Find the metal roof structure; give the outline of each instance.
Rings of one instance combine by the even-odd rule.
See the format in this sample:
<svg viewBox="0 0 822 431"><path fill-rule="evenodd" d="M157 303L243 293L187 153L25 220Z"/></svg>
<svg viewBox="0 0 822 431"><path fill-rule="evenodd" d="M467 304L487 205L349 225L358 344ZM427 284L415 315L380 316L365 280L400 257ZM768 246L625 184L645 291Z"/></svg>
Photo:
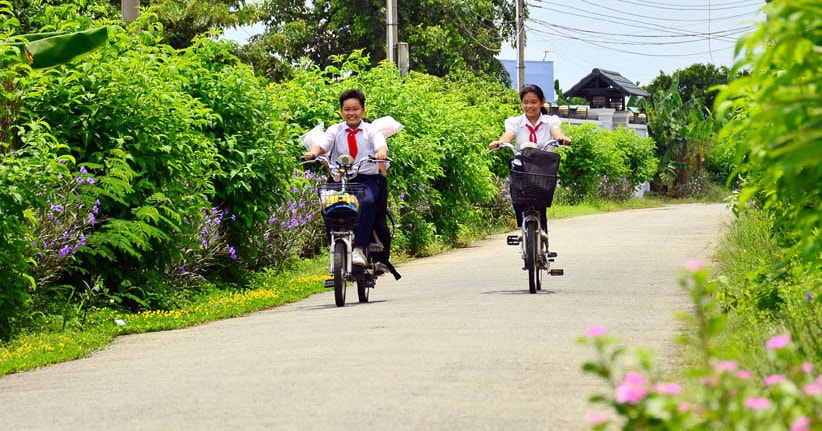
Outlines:
<svg viewBox="0 0 822 431"><path fill-rule="evenodd" d="M593 107L609 107L628 96L634 96L649 97L652 95L635 84L617 72L594 68L592 72L581 80L569 90L564 93L564 97L579 97L584 98L590 102Z"/></svg>

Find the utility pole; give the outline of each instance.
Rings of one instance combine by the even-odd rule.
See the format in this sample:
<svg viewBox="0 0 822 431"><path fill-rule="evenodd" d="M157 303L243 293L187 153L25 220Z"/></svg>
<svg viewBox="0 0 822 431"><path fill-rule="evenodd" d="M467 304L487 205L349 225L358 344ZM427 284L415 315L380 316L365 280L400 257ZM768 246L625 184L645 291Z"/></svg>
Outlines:
<svg viewBox="0 0 822 431"><path fill-rule="evenodd" d="M135 20L139 17L140 13L139 7L140 5L140 0L122 0L121 4L122 18L123 22L130 22Z"/></svg>
<svg viewBox="0 0 822 431"><path fill-rule="evenodd" d="M397 0L386 0L387 11L386 30L386 40L387 46L386 55L386 59L396 64L398 60L396 50L398 41L397 26L398 28L397 19Z"/></svg>
<svg viewBox="0 0 822 431"><path fill-rule="evenodd" d="M517 58L517 90L519 91L525 84L525 76L524 53L525 44L524 21L524 0L517 0L516 9L516 20L517 42L517 49L518 53Z"/></svg>

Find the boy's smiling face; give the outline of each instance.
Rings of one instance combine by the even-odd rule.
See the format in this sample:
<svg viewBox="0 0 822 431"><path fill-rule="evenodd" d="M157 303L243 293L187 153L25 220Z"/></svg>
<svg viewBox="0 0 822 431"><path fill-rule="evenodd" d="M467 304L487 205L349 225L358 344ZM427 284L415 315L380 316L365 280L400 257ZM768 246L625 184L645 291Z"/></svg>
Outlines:
<svg viewBox="0 0 822 431"><path fill-rule="evenodd" d="M353 129L359 126L365 112L364 108L356 98L349 98L342 103L341 114L348 126Z"/></svg>

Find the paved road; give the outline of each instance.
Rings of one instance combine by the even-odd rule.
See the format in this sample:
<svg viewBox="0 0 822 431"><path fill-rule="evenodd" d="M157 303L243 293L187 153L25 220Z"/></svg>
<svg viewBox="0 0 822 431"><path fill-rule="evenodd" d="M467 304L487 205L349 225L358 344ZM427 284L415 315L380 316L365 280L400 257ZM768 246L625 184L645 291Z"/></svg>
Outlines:
<svg viewBox="0 0 822 431"><path fill-rule="evenodd" d="M468 248L403 264L401 281L383 277L368 304L356 304L356 289L349 289L349 306L333 307L333 293L324 293L285 307L183 330L120 337L110 347L87 358L0 378L0 429L29 430L583 430L588 396L602 389L602 383L581 373L580 366L593 352L574 343L592 325L601 323L630 346L654 349L669 360L675 357L673 312L689 305L675 278L687 258L709 258L728 211L721 205L691 204L557 220L551 224L552 248L560 253L556 266L565 268L566 276L547 278L544 292L527 294L527 277L515 248L506 245L502 234Z"/></svg>

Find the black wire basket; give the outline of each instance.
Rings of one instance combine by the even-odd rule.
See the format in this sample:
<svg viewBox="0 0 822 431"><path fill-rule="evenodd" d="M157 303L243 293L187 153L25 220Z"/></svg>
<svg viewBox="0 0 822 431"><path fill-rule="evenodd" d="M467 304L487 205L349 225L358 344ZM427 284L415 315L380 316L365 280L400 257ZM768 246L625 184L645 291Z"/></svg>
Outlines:
<svg viewBox="0 0 822 431"><path fill-rule="evenodd" d="M511 198L513 203L519 204L526 208L544 208L551 207L557 182L557 176L523 172L511 170L510 174L511 190Z"/></svg>
<svg viewBox="0 0 822 431"><path fill-rule="evenodd" d="M333 231L339 231L354 230L358 224L359 214L359 204L365 194L365 185L360 183L323 183L318 185L317 189L321 204L323 217L328 227Z"/></svg>

